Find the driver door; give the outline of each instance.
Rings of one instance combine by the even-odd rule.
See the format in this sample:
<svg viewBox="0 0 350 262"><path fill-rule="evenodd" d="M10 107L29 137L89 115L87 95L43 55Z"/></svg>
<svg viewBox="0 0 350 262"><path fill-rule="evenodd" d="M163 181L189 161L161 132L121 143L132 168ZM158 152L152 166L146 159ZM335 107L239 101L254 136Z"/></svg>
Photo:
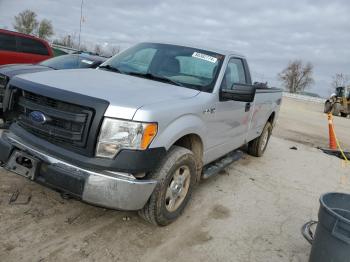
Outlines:
<svg viewBox="0 0 350 262"><path fill-rule="evenodd" d="M214 160L221 156L230 152L233 150L238 148L244 144L249 125L251 114L251 103L229 100L224 100L220 98L215 107L215 114L214 114L210 124L208 140L212 147L208 156L210 161ZM225 70L224 76L222 80L220 89L231 89L249 84L246 75L246 70L242 59L233 57L229 61Z"/></svg>

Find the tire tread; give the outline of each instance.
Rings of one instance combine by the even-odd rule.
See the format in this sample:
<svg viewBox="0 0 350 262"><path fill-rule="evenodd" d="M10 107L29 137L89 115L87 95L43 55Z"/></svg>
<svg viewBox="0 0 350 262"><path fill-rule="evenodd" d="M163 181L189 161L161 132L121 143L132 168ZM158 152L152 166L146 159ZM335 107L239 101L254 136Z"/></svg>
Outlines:
<svg viewBox="0 0 350 262"><path fill-rule="evenodd" d="M272 132L272 126L270 122L267 122L265 126L261 135L253 140L249 142L248 147L248 154L249 154L256 157L261 157L263 154L265 150L263 151L260 150L260 145L263 134L266 130L269 132L270 132L268 140L269 140L270 137ZM265 148L266 150L266 147Z"/></svg>
<svg viewBox="0 0 350 262"><path fill-rule="evenodd" d="M150 198L144 207L138 212L141 217L148 222L155 225L160 226L164 226L169 224L173 221L166 218L159 212L160 208L159 204L158 197L161 193L163 183L167 178L168 172L166 172L172 168L172 166L176 165L180 158L186 155L192 159L195 166L195 161L194 157L193 152L185 148L178 146L172 146L166 156L162 161L157 169L151 174L150 178L158 181L157 185L155 189ZM191 190L188 193L188 198L190 198Z"/></svg>

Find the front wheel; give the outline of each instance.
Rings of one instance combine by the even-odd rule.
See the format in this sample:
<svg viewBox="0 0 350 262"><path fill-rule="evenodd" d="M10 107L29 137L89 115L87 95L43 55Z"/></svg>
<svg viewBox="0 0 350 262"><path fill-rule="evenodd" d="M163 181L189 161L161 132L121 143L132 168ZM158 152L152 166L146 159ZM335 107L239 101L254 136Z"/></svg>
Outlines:
<svg viewBox="0 0 350 262"><path fill-rule="evenodd" d="M347 118L348 114L346 113L341 112L340 115L341 113L341 117Z"/></svg>
<svg viewBox="0 0 350 262"><path fill-rule="evenodd" d="M333 106L332 114L335 116L339 116L341 108L341 105L339 103L335 103Z"/></svg>
<svg viewBox="0 0 350 262"><path fill-rule="evenodd" d="M178 218L182 213L191 197L192 190L196 181L196 163L195 158L192 152L185 148L177 146L173 146L170 150L158 169L150 175L150 178L158 181L157 186L143 209L139 211L139 215L147 221L155 225L164 226L169 224Z"/></svg>
<svg viewBox="0 0 350 262"><path fill-rule="evenodd" d="M255 139L248 143L248 153L253 156L260 157L263 155L267 147L270 137L272 133L272 126L270 122L267 122L263 130L261 135Z"/></svg>
<svg viewBox="0 0 350 262"><path fill-rule="evenodd" d="M332 105L330 101L326 101L324 107L324 113L328 114L329 113L332 111Z"/></svg>

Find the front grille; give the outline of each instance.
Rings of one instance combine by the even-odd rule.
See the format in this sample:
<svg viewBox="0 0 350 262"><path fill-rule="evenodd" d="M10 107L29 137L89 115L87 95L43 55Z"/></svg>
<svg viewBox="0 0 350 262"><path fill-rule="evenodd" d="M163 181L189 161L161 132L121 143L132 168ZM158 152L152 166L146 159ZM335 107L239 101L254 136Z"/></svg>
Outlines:
<svg viewBox="0 0 350 262"><path fill-rule="evenodd" d="M5 90L0 88L0 104L2 105L4 97L5 91Z"/></svg>
<svg viewBox="0 0 350 262"><path fill-rule="evenodd" d="M4 75L0 74L0 89L4 89L7 83L7 77Z"/></svg>
<svg viewBox="0 0 350 262"><path fill-rule="evenodd" d="M5 92L5 88L7 83L7 77L1 74L0 75L0 107L2 107Z"/></svg>
<svg viewBox="0 0 350 262"><path fill-rule="evenodd" d="M36 94L28 91L18 90L17 104L18 118L18 124L23 128L33 134L52 143L66 147L85 148L87 141L89 129L94 113L93 109L65 102ZM36 110L45 116L46 120L44 123L39 123L33 120L31 113Z"/></svg>

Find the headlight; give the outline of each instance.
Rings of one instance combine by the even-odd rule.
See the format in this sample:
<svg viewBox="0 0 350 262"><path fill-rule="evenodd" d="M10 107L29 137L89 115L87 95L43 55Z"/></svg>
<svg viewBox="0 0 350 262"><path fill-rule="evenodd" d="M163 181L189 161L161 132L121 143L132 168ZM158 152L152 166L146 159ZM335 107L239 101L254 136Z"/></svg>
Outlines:
<svg viewBox="0 0 350 262"><path fill-rule="evenodd" d="M143 123L128 121L119 120L110 118L105 118L103 122L98 141L96 149L96 157L112 158L118 153L120 149L132 149L143 150L147 149L150 144L157 133L157 124L153 123Z"/></svg>

